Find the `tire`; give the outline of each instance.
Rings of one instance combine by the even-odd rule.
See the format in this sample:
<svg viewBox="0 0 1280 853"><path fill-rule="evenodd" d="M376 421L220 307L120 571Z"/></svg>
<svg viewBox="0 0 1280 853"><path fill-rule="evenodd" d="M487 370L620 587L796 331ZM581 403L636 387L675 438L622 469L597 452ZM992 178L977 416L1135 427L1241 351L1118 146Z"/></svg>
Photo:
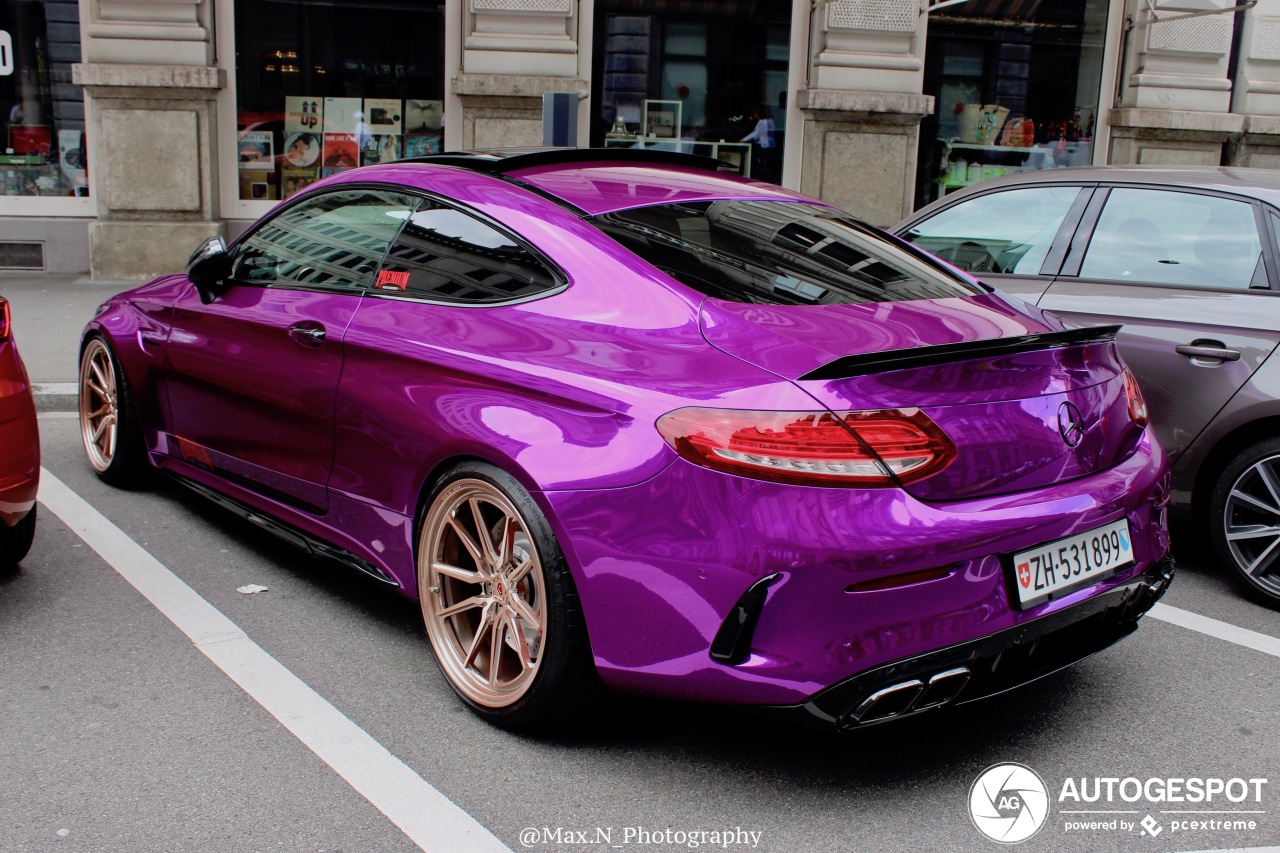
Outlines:
<svg viewBox="0 0 1280 853"><path fill-rule="evenodd" d="M100 479L115 487L134 488L144 484L150 471L140 426L137 419L127 378L107 342L98 335L87 339L82 352L79 380L79 417L83 443L90 462Z"/></svg>
<svg viewBox="0 0 1280 853"><path fill-rule="evenodd" d="M490 464L466 463L451 469L431 492L419 529L417 557L420 602L427 633L441 672L462 701L482 718L503 728L522 729L558 725L587 711L604 691L594 665L580 601L563 553L535 501L514 477Z"/></svg>
<svg viewBox="0 0 1280 853"><path fill-rule="evenodd" d="M26 557L33 542L36 528L37 507L33 506L30 512L12 528L0 521L0 570L7 570L17 565Z"/></svg>
<svg viewBox="0 0 1280 853"><path fill-rule="evenodd" d="M1211 537L1216 555L1232 579L1248 597L1270 607L1280 609L1280 438L1260 441L1246 448L1227 464L1215 483L1210 502Z"/></svg>

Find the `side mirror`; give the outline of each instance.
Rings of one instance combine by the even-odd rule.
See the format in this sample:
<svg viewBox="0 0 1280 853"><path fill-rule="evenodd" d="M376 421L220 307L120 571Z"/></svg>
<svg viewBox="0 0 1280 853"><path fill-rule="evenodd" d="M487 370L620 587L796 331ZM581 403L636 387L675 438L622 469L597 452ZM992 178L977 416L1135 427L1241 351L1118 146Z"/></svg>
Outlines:
<svg viewBox="0 0 1280 853"><path fill-rule="evenodd" d="M232 265L224 240L220 237L215 236L206 240L193 252L188 261L186 271L188 277L195 286L203 304L210 304L217 295L221 282L230 276Z"/></svg>

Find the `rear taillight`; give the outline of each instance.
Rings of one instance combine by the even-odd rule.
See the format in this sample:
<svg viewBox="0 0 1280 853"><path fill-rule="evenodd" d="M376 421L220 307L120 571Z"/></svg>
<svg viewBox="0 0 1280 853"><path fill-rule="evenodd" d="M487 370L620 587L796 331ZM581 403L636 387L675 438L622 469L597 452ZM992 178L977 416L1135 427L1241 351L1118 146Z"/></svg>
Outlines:
<svg viewBox="0 0 1280 853"><path fill-rule="evenodd" d="M1149 422L1149 418L1145 401L1137 380L1130 370L1126 368L1124 372L1124 379L1128 405L1128 413L1133 423L1140 427L1146 427Z"/></svg>
<svg viewBox="0 0 1280 853"><path fill-rule="evenodd" d="M7 342L10 337L11 318L9 304L5 298L0 297L0 343Z"/></svg>
<svg viewBox="0 0 1280 853"><path fill-rule="evenodd" d="M659 433L681 456L695 464L751 478L806 485L862 487L887 487L920 480L944 469L956 456L955 446L933 421L917 409L899 409L833 414L826 412L780 412L685 408L664 415L656 422Z"/></svg>

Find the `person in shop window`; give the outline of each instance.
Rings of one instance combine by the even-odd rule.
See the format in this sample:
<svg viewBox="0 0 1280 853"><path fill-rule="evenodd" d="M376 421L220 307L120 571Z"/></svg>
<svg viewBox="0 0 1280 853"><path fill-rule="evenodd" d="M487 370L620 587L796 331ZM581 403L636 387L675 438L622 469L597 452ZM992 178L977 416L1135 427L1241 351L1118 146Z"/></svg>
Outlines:
<svg viewBox="0 0 1280 853"><path fill-rule="evenodd" d="M771 176L773 171L773 156L775 148L774 123L771 117L756 112L750 117L756 121L754 129L740 141L744 143L754 143L751 174L756 177Z"/></svg>

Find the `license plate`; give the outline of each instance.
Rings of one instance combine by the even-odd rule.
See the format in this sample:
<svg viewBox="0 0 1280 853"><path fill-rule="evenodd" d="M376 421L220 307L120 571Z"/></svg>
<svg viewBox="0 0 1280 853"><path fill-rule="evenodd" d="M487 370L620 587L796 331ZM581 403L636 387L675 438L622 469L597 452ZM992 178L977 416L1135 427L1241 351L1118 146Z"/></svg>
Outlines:
<svg viewBox="0 0 1280 853"><path fill-rule="evenodd" d="M1017 591L1019 609L1025 609L1058 596L1062 593L1102 580L1114 574L1116 568L1132 562L1134 558L1127 520L1122 519L1117 522L1016 553L1013 558L1014 584Z"/></svg>

